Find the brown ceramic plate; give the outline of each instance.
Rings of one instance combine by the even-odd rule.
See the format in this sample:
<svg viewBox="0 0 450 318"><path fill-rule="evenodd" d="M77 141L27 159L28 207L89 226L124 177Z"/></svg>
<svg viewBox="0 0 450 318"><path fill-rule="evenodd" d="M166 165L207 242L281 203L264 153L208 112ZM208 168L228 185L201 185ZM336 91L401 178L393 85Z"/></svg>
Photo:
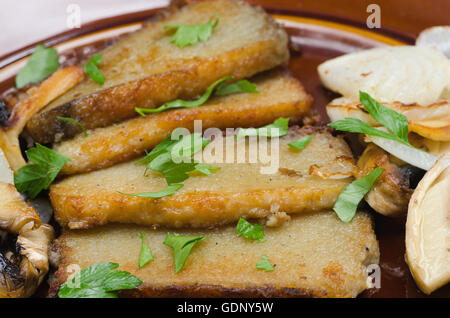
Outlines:
<svg viewBox="0 0 450 318"><path fill-rule="evenodd" d="M297 11L294 13L273 15L286 29L290 36L293 50L289 66L290 70L305 86L308 92L314 96L314 107L322 116L322 120L325 124L328 120L325 111L325 105L334 98L333 94L322 87L315 68L323 61L350 52L379 46L410 44L414 42L413 38L392 31L386 32L378 29L376 33L365 29L356 27L354 23L335 22L328 18L312 17ZM375 218L375 228L380 245L381 255L381 288L369 290L363 293L361 297L425 297L417 288L404 260L404 230L405 219L394 219L381 216L377 214ZM65 64L74 63L82 57L91 54L107 45L111 40L140 28L143 21L155 15L156 9L143 12L119 16L94 22L77 29L63 33L43 41L48 46L55 46L62 56ZM22 49L11 53L0 58L0 94L13 87L15 75L25 63L25 58L36 44L32 44ZM450 297L450 286L447 286L432 294L433 297ZM45 286L39 290L39 296L45 296Z"/></svg>

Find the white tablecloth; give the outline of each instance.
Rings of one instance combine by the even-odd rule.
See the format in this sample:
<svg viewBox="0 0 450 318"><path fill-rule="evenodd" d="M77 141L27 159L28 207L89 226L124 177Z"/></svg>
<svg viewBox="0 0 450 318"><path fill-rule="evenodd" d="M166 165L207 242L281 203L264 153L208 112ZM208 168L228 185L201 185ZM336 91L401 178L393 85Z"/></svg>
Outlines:
<svg viewBox="0 0 450 318"><path fill-rule="evenodd" d="M20 48L25 45L44 39L52 35L68 30L68 20L72 20L68 17L75 11L67 10L74 7L68 7L72 4L79 5L81 24L101 18L139 11L167 5L170 0L0 0L0 55L13 51Z"/></svg>

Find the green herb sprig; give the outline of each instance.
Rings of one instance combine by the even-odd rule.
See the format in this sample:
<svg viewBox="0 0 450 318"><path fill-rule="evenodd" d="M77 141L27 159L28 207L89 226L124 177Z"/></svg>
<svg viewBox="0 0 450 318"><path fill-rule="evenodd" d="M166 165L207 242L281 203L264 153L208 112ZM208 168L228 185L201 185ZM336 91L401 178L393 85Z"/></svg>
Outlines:
<svg viewBox="0 0 450 318"><path fill-rule="evenodd" d="M66 117L57 116L57 119L60 120L70 122L75 124L79 126L82 130L84 137L87 137L88 135L87 131L84 126L81 122L72 118Z"/></svg>
<svg viewBox="0 0 450 318"><path fill-rule="evenodd" d="M312 138L312 136L305 136L295 141L288 144L288 146L296 150L302 150L308 145Z"/></svg>
<svg viewBox="0 0 450 318"><path fill-rule="evenodd" d="M30 197L35 198L43 189L48 189L62 168L70 159L38 143L37 142L35 147L29 149L25 152L29 162L32 162L20 168L14 176L14 183L18 191L22 193L27 192Z"/></svg>
<svg viewBox="0 0 450 318"><path fill-rule="evenodd" d="M205 43L211 36L213 31L219 23L219 15L215 15L207 22L202 24L188 25L186 24L168 25L163 26L164 29L169 30L176 30L175 33L169 41L173 43L177 46L182 48L187 46L194 45L200 41Z"/></svg>
<svg viewBox="0 0 450 318"><path fill-rule="evenodd" d="M139 256L139 268L141 268L145 266L149 262L154 260L151 250L149 246L146 242L145 240L146 236L145 233L142 233L138 232L137 234L141 240L141 248Z"/></svg>
<svg viewBox="0 0 450 318"><path fill-rule="evenodd" d="M105 79L104 75L101 72L98 67L100 65L102 58L102 54L99 54L92 56L88 63L86 64L84 68L86 73L96 82L102 86L104 85Z"/></svg>
<svg viewBox="0 0 450 318"><path fill-rule="evenodd" d="M199 242L207 238L203 236L182 236L177 234L173 234L167 233L166 237L163 243L173 249L174 260L175 268L175 273L178 273L183 267L193 247Z"/></svg>
<svg viewBox="0 0 450 318"><path fill-rule="evenodd" d="M256 269L259 269L264 270L268 272L274 271L274 267L273 266L268 259L269 258L265 255L262 255L262 260L258 261L256 265Z"/></svg>
<svg viewBox="0 0 450 318"><path fill-rule="evenodd" d="M264 235L264 230L262 226L263 225L258 224L254 225L249 222L243 218L241 217L238 222L236 229L236 232L238 236L242 236L242 237L254 240L258 240L260 242L265 242Z"/></svg>
<svg viewBox="0 0 450 318"><path fill-rule="evenodd" d="M242 128L238 130L237 138L241 138L247 136L258 136L277 137L281 137L287 135L289 127L288 126L289 118L279 117L281 118L276 119L273 123L259 128ZM275 129L273 133L272 129Z"/></svg>
<svg viewBox="0 0 450 318"><path fill-rule="evenodd" d="M142 282L140 279L125 271L119 271L115 270L119 265L119 264L108 262L103 262L87 267L76 274L73 278L62 285L58 293L59 298L117 298L117 291L137 288Z"/></svg>
<svg viewBox="0 0 450 318"><path fill-rule="evenodd" d="M372 188L378 178L385 170L377 167L364 177L353 181L352 183L345 187L338 197L333 209L341 220L344 222L350 222L354 217L356 213L357 208L360 202L364 197Z"/></svg>
<svg viewBox="0 0 450 318"><path fill-rule="evenodd" d="M47 48L42 44L38 44L31 55L28 60L25 66L20 70L15 79L16 88L20 89L30 83L36 83L46 78L56 71L59 67L58 54L55 48Z"/></svg>
<svg viewBox="0 0 450 318"><path fill-rule="evenodd" d="M133 196L153 198L159 198L171 195L183 187L182 182L189 178L191 172L198 172L206 175L210 175L214 171L221 169L205 164L199 163L192 159L192 156L206 146L210 142L200 136L202 134L194 133L184 136L179 140L172 140L170 135L159 144L149 153L143 159L139 160L136 164L146 163L146 171L149 170L157 171L163 175L168 185L165 189L157 192L150 192L131 194L119 193Z"/></svg>
<svg viewBox="0 0 450 318"><path fill-rule="evenodd" d="M376 102L369 94L360 91L360 101L373 118L379 123L388 129L390 133L377 129L358 119L348 117L343 120L339 120L329 124L329 126L338 130L356 133L361 133L380 137L396 141L412 147L408 140L408 120L405 116Z"/></svg>

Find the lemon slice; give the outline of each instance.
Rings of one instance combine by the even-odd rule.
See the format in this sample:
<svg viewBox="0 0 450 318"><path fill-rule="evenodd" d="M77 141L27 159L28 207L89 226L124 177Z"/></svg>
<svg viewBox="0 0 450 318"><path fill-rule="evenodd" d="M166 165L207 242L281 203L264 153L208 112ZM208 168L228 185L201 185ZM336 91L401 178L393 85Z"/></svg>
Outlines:
<svg viewBox="0 0 450 318"><path fill-rule="evenodd" d="M450 282L450 154L446 154L441 157L425 175L414 192L409 203L406 227L406 260L416 283L422 292L429 294L440 287Z"/></svg>

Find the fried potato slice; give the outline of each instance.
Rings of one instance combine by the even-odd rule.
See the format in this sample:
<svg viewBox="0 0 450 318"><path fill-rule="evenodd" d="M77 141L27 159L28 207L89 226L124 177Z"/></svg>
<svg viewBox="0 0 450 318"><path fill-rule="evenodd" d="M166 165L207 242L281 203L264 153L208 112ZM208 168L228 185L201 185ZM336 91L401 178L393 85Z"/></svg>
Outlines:
<svg viewBox="0 0 450 318"><path fill-rule="evenodd" d="M80 231L67 231L55 241L49 256L58 269L51 283L51 294L55 297L59 287L67 278L75 268L83 268L101 262L109 261L119 263L120 269L125 270L140 278L144 282L136 290L126 291L120 296L149 297L284 297L302 296L325 297L354 297L367 288L367 266L379 263L379 247L373 230L370 216L364 212L358 212L350 224L340 221L333 212L326 211L294 217L291 221L280 227L265 229L265 244L238 237L234 225L223 228L202 231L184 230L176 231L182 235L205 235L206 239L197 244L189 256L184 267L178 274L174 274L172 250L162 243L168 230L133 226L115 225ZM145 232L155 260L141 269L137 269L141 242L136 232ZM255 268L256 263L261 259L261 255L266 255L275 268L274 272L266 272Z"/></svg>
<svg viewBox="0 0 450 318"><path fill-rule="evenodd" d="M31 119L27 127L34 139L42 143L50 143L62 137L70 137L82 131L78 125L58 120L57 116L70 117L79 121L88 129L106 126L137 115L133 108L138 107L152 108L177 98L192 99L204 92L207 87L215 81L225 76L232 76L237 80L272 68L289 60L288 36L282 27L277 25L261 8L252 6L236 0L215 0L211 1L197 1L165 15L161 13L161 18L150 22L142 29L103 51L103 58L99 68L106 79L103 87L87 77L71 90L53 102L41 112ZM192 24L206 23L213 15L218 15L220 20L211 37L205 42L200 42L191 46L179 47L170 42L173 32L164 29L163 25Z"/></svg>
<svg viewBox="0 0 450 318"><path fill-rule="evenodd" d="M132 223L147 225L166 225L177 228L186 227L208 227L237 221L241 217L264 218L269 217L277 212L286 212L287 214L317 211L332 207L338 195L351 180L350 177L337 180L323 178L309 174L309 167L313 165L326 166L329 173L353 170L353 160L351 151L343 139L334 137L326 130L308 128L300 129L293 127L289 134L279 140L279 156L273 155L274 164L279 157L278 170L273 174L262 174L260 168L270 168L269 163L250 163L250 156L243 158L242 163L237 163L236 155L249 154L249 146L243 137L236 146L233 163L216 163L203 161L221 169L210 175L193 174L184 182L184 187L174 195L156 199L129 196L118 193L135 193L161 191L167 184L161 174L150 170L144 177L145 165L137 165L133 162L122 163L105 169L70 177L52 185L50 189L50 196L55 212L55 218L63 227L76 229L93 227L111 222ZM312 135L312 139L306 148L299 152L291 148L286 144L307 135ZM211 142L203 153L214 150L215 145ZM227 158L228 150L225 145L221 158ZM339 157L348 157L349 161L335 160ZM235 140L231 137L226 140Z"/></svg>
<svg viewBox="0 0 450 318"><path fill-rule="evenodd" d="M174 110L148 116L131 119L120 124L89 131L87 137L81 134L74 138L55 145L54 150L72 160L63 167L62 174L73 174L103 168L142 155L146 150L151 149L164 139L177 127L183 127L194 130L194 120L201 120L203 129L214 127L221 129L237 127L256 127L268 124L280 117L291 117L293 121L297 121L308 113L312 98L305 91L301 83L281 70L277 70L256 77L251 80L257 85L258 94L243 93L220 97L214 97L204 105L196 108Z"/></svg>

